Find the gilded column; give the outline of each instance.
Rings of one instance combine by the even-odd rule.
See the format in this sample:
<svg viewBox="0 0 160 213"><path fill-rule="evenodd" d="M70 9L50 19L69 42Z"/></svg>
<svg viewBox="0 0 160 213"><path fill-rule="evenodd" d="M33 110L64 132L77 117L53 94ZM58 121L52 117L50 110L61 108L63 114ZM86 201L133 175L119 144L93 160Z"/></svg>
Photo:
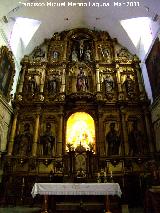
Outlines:
<svg viewBox="0 0 160 213"><path fill-rule="evenodd" d="M63 45L63 51L64 49L63 54L64 52L63 58L64 62L66 60L67 52L67 42L66 40L64 44L61 44L62 47Z"/></svg>
<svg viewBox="0 0 160 213"><path fill-rule="evenodd" d="M22 74L20 80L18 89L17 94L20 93L22 93L24 80L25 73L26 69L26 65L24 65L24 67L22 69Z"/></svg>
<svg viewBox="0 0 160 213"><path fill-rule="evenodd" d="M96 68L96 78L97 88L97 92L100 92L100 84L99 71L99 65L97 63Z"/></svg>
<svg viewBox="0 0 160 213"><path fill-rule="evenodd" d="M40 93L43 93L44 87L45 75L45 71L46 65L43 65L40 73Z"/></svg>
<svg viewBox="0 0 160 213"><path fill-rule="evenodd" d="M12 155L13 148L14 144L14 140L15 136L17 123L18 114L18 110L17 108L14 115L13 124L12 122L12 127L10 136L8 150L8 155Z"/></svg>
<svg viewBox="0 0 160 213"><path fill-rule="evenodd" d="M127 128L126 123L126 111L123 106L120 107L121 119L122 128L123 138L122 151L123 153L123 147L124 149L124 153L127 154L128 154L129 151L128 140ZM123 146L124 144L124 148Z"/></svg>
<svg viewBox="0 0 160 213"><path fill-rule="evenodd" d="M121 70L120 71L119 65L116 65L117 73L117 80L118 88L118 92L121 93L122 92L121 83L121 78L120 74Z"/></svg>
<svg viewBox="0 0 160 213"><path fill-rule="evenodd" d="M99 59L98 54L98 50L99 46L97 41L94 39L96 49L95 47L95 60L98 61Z"/></svg>
<svg viewBox="0 0 160 213"><path fill-rule="evenodd" d="M57 149L57 155L60 155L58 156L62 155L62 140L63 126L63 113L59 114L59 125L58 134Z"/></svg>
<svg viewBox="0 0 160 213"><path fill-rule="evenodd" d="M37 154L37 144L38 140L39 126L40 114L39 112L36 114L35 125L33 138L32 153L32 156L36 156Z"/></svg>
<svg viewBox="0 0 160 213"><path fill-rule="evenodd" d="M65 66L63 66L62 77L61 87L60 92L63 92L61 93L65 92Z"/></svg>

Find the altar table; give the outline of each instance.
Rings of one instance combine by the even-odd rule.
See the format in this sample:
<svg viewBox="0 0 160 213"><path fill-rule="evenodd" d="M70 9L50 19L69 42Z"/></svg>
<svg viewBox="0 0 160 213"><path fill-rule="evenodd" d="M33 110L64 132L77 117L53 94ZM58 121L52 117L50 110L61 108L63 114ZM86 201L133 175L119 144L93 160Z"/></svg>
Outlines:
<svg viewBox="0 0 160 213"><path fill-rule="evenodd" d="M37 194L42 195L44 195L44 211L43 209L42 213L48 213L48 195L105 195L106 197L106 211L109 212L109 195L116 195L120 197L122 193L120 187L118 183L35 183L32 189L32 191L31 193L34 198Z"/></svg>

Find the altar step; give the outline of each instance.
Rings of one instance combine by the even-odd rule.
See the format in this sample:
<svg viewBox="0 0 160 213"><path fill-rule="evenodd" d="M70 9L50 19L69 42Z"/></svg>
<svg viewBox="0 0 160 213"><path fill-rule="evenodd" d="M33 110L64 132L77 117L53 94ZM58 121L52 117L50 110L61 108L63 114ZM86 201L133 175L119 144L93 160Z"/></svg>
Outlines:
<svg viewBox="0 0 160 213"><path fill-rule="evenodd" d="M56 211L68 210L73 211L80 210L84 211L82 210L86 211L93 210L99 210L104 209L104 204L97 202L99 203L87 203L89 202L85 203L86 202L80 203L66 202L62 202L60 203L56 203Z"/></svg>
<svg viewBox="0 0 160 213"><path fill-rule="evenodd" d="M103 203L101 202L85 202L81 203L75 202L59 202L61 203L56 203L56 213L86 213L84 212L91 213L103 213L105 212L104 209L105 208ZM111 205L112 213L121 213L121 207L116 204L118 203L112 203Z"/></svg>

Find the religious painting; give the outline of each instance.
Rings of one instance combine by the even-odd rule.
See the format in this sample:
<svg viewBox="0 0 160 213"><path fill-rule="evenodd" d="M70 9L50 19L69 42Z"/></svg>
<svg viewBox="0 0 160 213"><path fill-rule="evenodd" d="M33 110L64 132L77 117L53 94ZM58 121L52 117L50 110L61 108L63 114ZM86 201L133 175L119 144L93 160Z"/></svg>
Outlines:
<svg viewBox="0 0 160 213"><path fill-rule="evenodd" d="M146 60L146 65L150 82L152 91L153 99L154 99L160 95L160 41L158 37L157 37L151 50L149 54L147 59Z"/></svg>
<svg viewBox="0 0 160 213"><path fill-rule="evenodd" d="M0 50L0 92L3 96L7 97L6 98L8 102L10 99L10 95L11 87L13 82L13 78L15 73L15 66L13 61L12 54L7 47L3 46L2 46Z"/></svg>
<svg viewBox="0 0 160 213"><path fill-rule="evenodd" d="M105 147L107 156L119 155L120 154L121 138L119 123L114 120L110 121L108 120L105 124Z"/></svg>

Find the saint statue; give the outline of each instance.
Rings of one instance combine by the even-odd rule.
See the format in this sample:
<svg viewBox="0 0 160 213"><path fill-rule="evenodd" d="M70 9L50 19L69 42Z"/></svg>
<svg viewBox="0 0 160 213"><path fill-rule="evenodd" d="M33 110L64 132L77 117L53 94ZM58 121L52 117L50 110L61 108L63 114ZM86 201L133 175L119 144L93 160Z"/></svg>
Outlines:
<svg viewBox="0 0 160 213"><path fill-rule="evenodd" d="M32 76L29 77L28 84L28 92L34 93L34 92L38 91L38 86L35 78L33 74Z"/></svg>
<svg viewBox="0 0 160 213"><path fill-rule="evenodd" d="M119 155L120 138L118 131L115 130L115 123L111 123L110 125L110 129L106 136L106 141L108 144L108 156L115 155Z"/></svg>
<svg viewBox="0 0 160 213"><path fill-rule="evenodd" d="M114 90L114 81L113 77L109 74L107 74L104 80L105 87L105 91L106 93L111 92Z"/></svg>
<svg viewBox="0 0 160 213"><path fill-rule="evenodd" d="M32 142L33 138L32 134L30 132L30 125L31 124L27 123L24 125L24 129L23 133L17 136L15 144L15 153L21 156L28 156L30 154L32 146Z"/></svg>
<svg viewBox="0 0 160 213"><path fill-rule="evenodd" d="M54 60L57 60L59 57L59 52L57 51L53 51L52 56Z"/></svg>
<svg viewBox="0 0 160 213"><path fill-rule="evenodd" d="M87 49L85 51L84 56L84 60L87 61L91 61L91 51L87 45Z"/></svg>
<svg viewBox="0 0 160 213"><path fill-rule="evenodd" d="M46 125L46 130L44 134L41 138L41 141L40 141L42 145L43 149L43 155L46 156L53 156L53 151L56 151L52 149L56 148L55 147L55 138L52 133L51 129L51 125L52 124L48 123Z"/></svg>
<svg viewBox="0 0 160 213"><path fill-rule="evenodd" d="M126 79L124 82L125 89L128 96L129 96L134 93L134 82L131 78L129 74L128 76L127 74Z"/></svg>
<svg viewBox="0 0 160 213"><path fill-rule="evenodd" d="M80 69L80 71L77 76L77 86L76 84L77 91L87 91L88 89L88 79L86 75L85 75L82 67L78 68Z"/></svg>
<svg viewBox="0 0 160 213"><path fill-rule="evenodd" d="M57 82L58 84L56 76L53 74L54 75L50 75L48 81L48 85L47 86L49 94L50 93L55 93L57 90Z"/></svg>
<svg viewBox="0 0 160 213"><path fill-rule="evenodd" d="M73 49L71 57L72 57L72 61L77 62L78 60L78 56L75 46L74 49Z"/></svg>

